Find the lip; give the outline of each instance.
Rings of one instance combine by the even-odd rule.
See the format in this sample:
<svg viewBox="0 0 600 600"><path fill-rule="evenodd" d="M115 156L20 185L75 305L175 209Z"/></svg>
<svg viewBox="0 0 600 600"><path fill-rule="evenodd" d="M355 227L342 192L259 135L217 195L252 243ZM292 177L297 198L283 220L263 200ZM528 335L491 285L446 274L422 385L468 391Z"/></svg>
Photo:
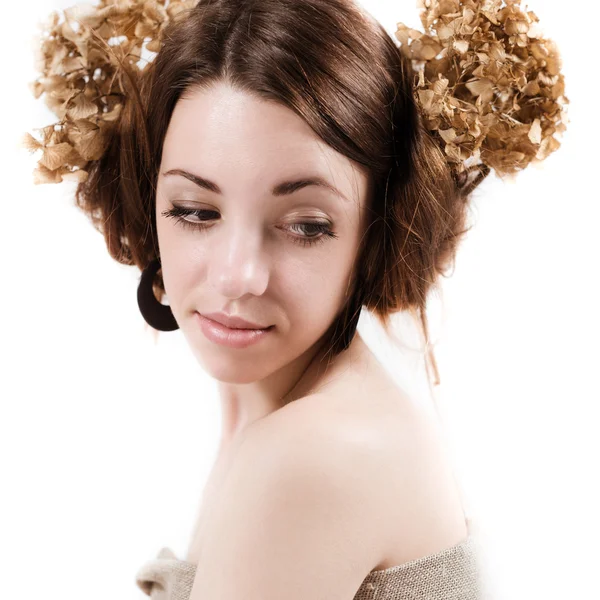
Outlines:
<svg viewBox="0 0 600 600"><path fill-rule="evenodd" d="M266 329L270 326L267 326L252 322L236 316L230 316L222 312L215 312L213 313L202 313L202 316L221 324L230 329L251 329L255 330L262 329Z"/></svg>
<svg viewBox="0 0 600 600"><path fill-rule="evenodd" d="M270 333L274 326L258 329L248 329L230 328L206 316L196 312L195 315L199 322L199 325L205 337L216 344L240 349L245 348L258 342Z"/></svg>

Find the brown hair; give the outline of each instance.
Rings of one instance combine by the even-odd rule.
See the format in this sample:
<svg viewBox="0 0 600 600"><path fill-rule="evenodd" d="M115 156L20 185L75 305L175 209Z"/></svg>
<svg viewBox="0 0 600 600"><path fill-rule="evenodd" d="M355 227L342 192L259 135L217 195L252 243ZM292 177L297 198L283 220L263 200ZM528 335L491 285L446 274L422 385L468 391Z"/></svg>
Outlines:
<svg viewBox="0 0 600 600"><path fill-rule="evenodd" d="M161 49L140 78L123 64L127 92L122 111L103 156L88 166L89 178L77 185L76 204L89 215L96 228L103 233L110 255L118 262L143 268L158 255L154 201L163 142L174 106L185 90L205 88L222 81L259 98L276 101L296 112L330 147L364 167L370 178L369 218L358 253L345 304L324 337L333 357L346 348L353 337L362 305L373 313L389 335L391 314L405 309L420 318L427 346L429 338L425 309L428 292L453 261L459 240L466 232L467 196L489 171L484 165L478 179L464 188L437 143L425 127L412 93L416 75L410 62L379 23L348 0L201 0L197 5L178 14L165 28ZM159 300L165 291L161 276L155 288ZM436 379L439 384L435 361L430 353Z"/></svg>

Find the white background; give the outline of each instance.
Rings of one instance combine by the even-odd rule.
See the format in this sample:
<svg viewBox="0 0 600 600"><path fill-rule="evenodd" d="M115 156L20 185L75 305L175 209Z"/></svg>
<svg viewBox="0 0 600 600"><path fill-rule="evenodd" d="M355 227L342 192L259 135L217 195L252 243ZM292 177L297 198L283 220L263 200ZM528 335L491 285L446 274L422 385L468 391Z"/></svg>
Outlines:
<svg viewBox="0 0 600 600"><path fill-rule="evenodd" d="M3 596L12 600L36 598L140 600L145 595L134 585L134 572L166 545L182 558L187 547L202 488L218 443L220 416L216 384L197 364L179 331L160 334L156 343L136 307L137 269L116 264L108 255L102 237L73 205L74 183L33 186L31 173L38 158L17 147L22 133L56 122L53 114L26 87L35 77L31 40L39 20L73 2L30 0L3 6L2 67L2 210L0 221L2 307L0 403L0 454L3 493L0 497L0 562ZM443 294L432 302L429 314L442 383L436 390L438 410L496 600L600 598L595 575L600 557L598 403L599 268L598 105L594 28L600 16L597 3L528 2L562 52L570 121L560 149L538 168L530 167L509 184L490 174L473 199L474 228L460 249L453 274L442 283ZM425 389L421 354L391 347L364 310L358 329L398 381ZM398 20L421 29L414 2L361 1L392 35ZM400 334L410 339L409 325L400 323Z"/></svg>

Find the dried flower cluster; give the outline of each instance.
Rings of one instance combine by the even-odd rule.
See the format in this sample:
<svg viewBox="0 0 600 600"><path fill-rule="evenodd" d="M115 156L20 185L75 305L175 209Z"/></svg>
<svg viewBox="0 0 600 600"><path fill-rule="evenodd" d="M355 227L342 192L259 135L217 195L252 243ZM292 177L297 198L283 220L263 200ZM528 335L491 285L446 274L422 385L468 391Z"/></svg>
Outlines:
<svg viewBox="0 0 600 600"><path fill-rule="evenodd" d="M518 0L417 0L425 34L398 23L396 34L402 53L411 59L416 73L415 97L422 111L426 127L434 133L456 173L461 173L477 162L493 169L500 176L511 176L532 162L540 162L561 146L553 134L565 132L567 98L564 94L564 82L559 54L554 41L542 37L537 16L532 11L522 12Z"/></svg>
<svg viewBox="0 0 600 600"><path fill-rule="evenodd" d="M85 181L88 175L86 168L90 161L99 159L103 154L120 113L124 96L122 64L132 68L134 73L141 73L146 68L139 65L143 47L152 52L159 52L164 26L183 10L194 6L196 0L171 0L165 7L165 0L101 0L97 6L77 5L64 10L64 20L59 23L60 15L55 10L41 26L42 31L36 51L36 68L42 75L29 85L33 95L38 99L43 93L46 104L60 119L58 123L36 130L42 133L41 142L29 133L25 133L21 144L32 152L42 150L42 155L34 172L34 183L58 183L64 180Z"/></svg>
<svg viewBox="0 0 600 600"><path fill-rule="evenodd" d="M568 99L564 95L564 77L560 71L560 58L554 42L541 36L536 15L532 11L522 12L516 0L416 0L425 34L398 23L396 35L403 53L412 60L415 71L415 98L422 111L426 127L433 132L457 173L461 173L478 162L492 168L501 176L514 173L534 161L541 161L561 146L553 135L565 131ZM41 74L30 86L36 99L45 94L46 105L61 119L58 123L39 129L42 135L41 142L29 133L24 134L23 146L33 152L41 149L42 155L34 172L34 183L57 183L66 180L84 181L87 177L86 166L103 155L120 112L124 96L122 65L143 71L139 64L143 47L152 52L159 52L164 26L183 10L195 6L195 0L152 0L101 0L97 6L79 5L64 10L64 22L55 10L43 25L35 66Z"/></svg>

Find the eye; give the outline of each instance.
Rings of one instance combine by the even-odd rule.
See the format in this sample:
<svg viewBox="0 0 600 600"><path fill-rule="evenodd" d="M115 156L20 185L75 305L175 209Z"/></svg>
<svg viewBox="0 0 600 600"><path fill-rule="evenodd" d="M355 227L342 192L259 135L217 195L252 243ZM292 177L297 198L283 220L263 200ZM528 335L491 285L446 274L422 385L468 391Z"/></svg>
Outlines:
<svg viewBox="0 0 600 600"><path fill-rule="evenodd" d="M199 228L201 229L205 227L204 222L212 220L208 217L216 215L218 218L218 213L215 211L204 209L186 209L175 205L174 207L161 213L164 216L170 218L174 218L176 223L186 228L188 227L194 229ZM191 221L185 217L190 215L192 215L200 219L197 221Z"/></svg>
<svg viewBox="0 0 600 600"><path fill-rule="evenodd" d="M301 228L313 228L313 232L317 235L292 236L292 241L293 241L304 246L309 246L313 244L325 242L327 238L337 238L338 236L331 229L328 223L322 222L308 222L304 223L292 224L289 229L300 227Z"/></svg>
<svg viewBox="0 0 600 600"><path fill-rule="evenodd" d="M218 212L212 210L202 209L190 209L174 206L175 207L160 213L165 217L175 219L176 223L184 228L203 231L209 228L208 222L219 216ZM288 227L289 230L298 230L294 228L300 228L306 232L307 229L316 235L307 234L301 235L291 235L289 236L293 242L305 246L309 246L325 242L327 238L338 238L337 234L333 232L328 222L324 222L312 221L314 222L297 223L293 224ZM192 220L185 218L191 216L195 217L199 220Z"/></svg>

